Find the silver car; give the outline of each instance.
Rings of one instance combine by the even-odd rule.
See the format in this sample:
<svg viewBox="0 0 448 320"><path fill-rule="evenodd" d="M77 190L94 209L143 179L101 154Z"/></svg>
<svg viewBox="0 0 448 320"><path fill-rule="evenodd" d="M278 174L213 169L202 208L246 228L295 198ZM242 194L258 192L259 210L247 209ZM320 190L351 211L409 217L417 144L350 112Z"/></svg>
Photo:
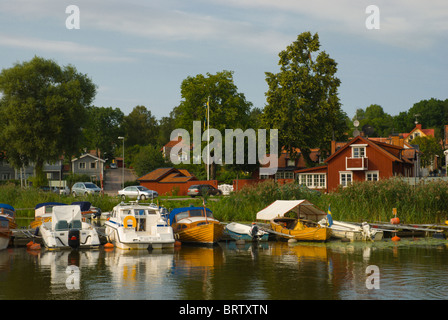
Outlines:
<svg viewBox="0 0 448 320"><path fill-rule="evenodd" d="M71 192L73 196L83 195L92 194L100 194L101 190L101 188L100 188L93 183L89 182L78 182L73 185Z"/></svg>
<svg viewBox="0 0 448 320"><path fill-rule="evenodd" d="M158 193L143 186L130 186L118 191L118 195L125 201L126 197L133 198L140 200L152 199L158 197Z"/></svg>

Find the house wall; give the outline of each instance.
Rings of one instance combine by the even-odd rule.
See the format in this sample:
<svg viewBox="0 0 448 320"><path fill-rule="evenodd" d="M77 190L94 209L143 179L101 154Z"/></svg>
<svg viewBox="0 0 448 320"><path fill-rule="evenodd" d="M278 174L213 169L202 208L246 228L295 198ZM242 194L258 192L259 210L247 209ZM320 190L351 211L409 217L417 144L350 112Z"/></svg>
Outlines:
<svg viewBox="0 0 448 320"><path fill-rule="evenodd" d="M85 157L78 159L72 163L73 167L73 173L78 174L85 174L91 176L96 176L98 180L103 171L103 164L102 162L90 157ZM80 165L82 162L84 165ZM94 165L94 168L92 168L92 165Z"/></svg>
<svg viewBox="0 0 448 320"><path fill-rule="evenodd" d="M214 180L202 181L195 180L180 183L179 182L175 183L165 183L144 181L140 181L140 185L147 187L149 189L157 191L161 195L172 195L173 191L178 190L177 195L187 196L188 189L191 185L202 184L209 184L217 188L218 186L218 181Z"/></svg>
<svg viewBox="0 0 448 320"><path fill-rule="evenodd" d="M385 179L394 176L394 172L393 161L385 155L378 151L369 144L366 148L366 156L368 160L367 170L346 170L346 157L352 157L352 149L350 146L344 150L336 157L328 163L328 172L327 181L328 191L335 191L339 185L340 179L340 172L345 172L350 171L353 173L353 181L366 181L366 171L379 171L379 179ZM397 166L395 169L397 170L396 174L402 174L401 169L400 171L401 166Z"/></svg>

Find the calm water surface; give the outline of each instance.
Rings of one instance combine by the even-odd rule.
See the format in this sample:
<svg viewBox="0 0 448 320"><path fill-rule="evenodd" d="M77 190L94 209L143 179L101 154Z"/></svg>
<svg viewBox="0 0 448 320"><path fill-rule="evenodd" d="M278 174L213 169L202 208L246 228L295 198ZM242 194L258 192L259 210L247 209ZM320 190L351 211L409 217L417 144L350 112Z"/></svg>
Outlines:
<svg viewBox="0 0 448 320"><path fill-rule="evenodd" d="M448 241L429 239L409 239L395 243L388 241L373 243L349 243L333 242L316 244L271 242L257 245L249 244L238 246L233 242L224 242L212 248L183 246L169 251L160 252L111 250L81 251L50 251L30 252L22 247L0 251L0 299L52 300L69 299L94 300L244 300L324 299L335 300L402 299L439 300L448 298ZM369 265L378 267L373 274L366 272Z"/></svg>

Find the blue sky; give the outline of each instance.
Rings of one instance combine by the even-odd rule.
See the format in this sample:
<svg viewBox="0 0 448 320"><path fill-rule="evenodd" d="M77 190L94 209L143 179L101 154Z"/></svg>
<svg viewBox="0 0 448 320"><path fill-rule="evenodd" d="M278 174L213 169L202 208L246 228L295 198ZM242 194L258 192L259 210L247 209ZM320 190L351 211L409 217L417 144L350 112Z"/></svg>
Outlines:
<svg viewBox="0 0 448 320"><path fill-rule="evenodd" d="M30 60L35 55L54 60L61 65L73 64L79 72L87 74L98 87L94 105L119 108L127 115L136 105L145 105L159 120L180 103L180 87L182 80L190 76L227 70L233 71L236 86L255 107L263 108L266 102L265 95L267 88L265 72L278 72L278 53L297 39L297 35L305 31L319 34L321 46L338 64L338 76L341 80L339 95L343 110L352 118L357 108L365 108L371 104L380 104L387 113L394 115L407 110L420 100L434 98L446 100L448 96L448 0L419 1L415 0L379 1L349 0L334 1L328 0L303 1L299 0L199 0L190 1L170 0L93 1L77 0L0 0L0 69L12 67L14 63ZM367 30L365 23L370 14L366 13L366 8L373 3L380 11L380 29ZM69 16L65 9L70 5L76 5L80 11L80 29L66 29L66 20Z"/></svg>

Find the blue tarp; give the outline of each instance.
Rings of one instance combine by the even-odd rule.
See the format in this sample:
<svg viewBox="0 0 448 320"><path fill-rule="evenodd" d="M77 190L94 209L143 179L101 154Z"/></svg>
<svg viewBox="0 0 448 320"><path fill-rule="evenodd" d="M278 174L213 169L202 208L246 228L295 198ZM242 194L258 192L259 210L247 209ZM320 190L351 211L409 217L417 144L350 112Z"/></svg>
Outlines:
<svg viewBox="0 0 448 320"><path fill-rule="evenodd" d="M186 207L176 208L171 211L169 215L169 221L170 225L172 225L175 219L175 216L180 213L185 212L192 210L204 210L204 207L197 207L189 206L191 207ZM208 216L213 213L212 212L210 209L206 208L207 214L208 212L207 216Z"/></svg>

